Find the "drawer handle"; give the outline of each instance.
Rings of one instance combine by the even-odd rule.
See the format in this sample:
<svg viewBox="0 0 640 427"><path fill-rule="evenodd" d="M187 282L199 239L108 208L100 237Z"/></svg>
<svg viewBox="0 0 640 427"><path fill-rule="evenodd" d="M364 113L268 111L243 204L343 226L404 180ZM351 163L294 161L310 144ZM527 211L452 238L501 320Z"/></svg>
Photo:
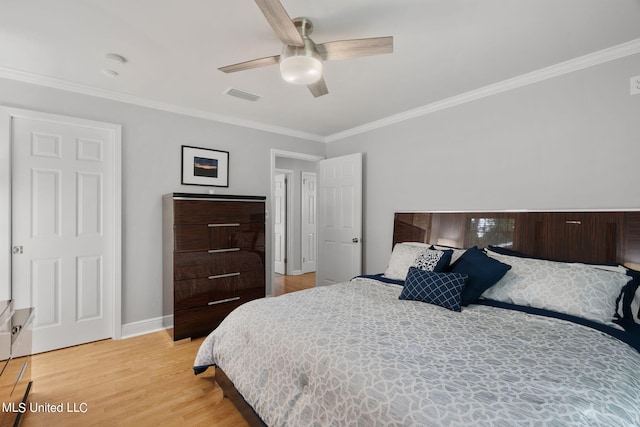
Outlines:
<svg viewBox="0 0 640 427"><path fill-rule="evenodd" d="M210 280L222 278L239 276L240 274L240 272L236 272L234 273L222 274L209 276L208 279L210 279Z"/></svg>
<svg viewBox="0 0 640 427"><path fill-rule="evenodd" d="M28 361L25 361L22 366L16 379L16 383L18 383L22 378L24 374L28 364ZM14 385L14 390L15 388L15 383Z"/></svg>
<svg viewBox="0 0 640 427"><path fill-rule="evenodd" d="M215 224L212 223L208 224L208 227L238 227L241 225L238 223L225 223Z"/></svg>
<svg viewBox="0 0 640 427"><path fill-rule="evenodd" d="M239 248L228 248L226 249L222 249L208 250L208 253L212 254L213 253L218 253L231 252L238 251L241 249Z"/></svg>
<svg viewBox="0 0 640 427"><path fill-rule="evenodd" d="M234 297L232 298L231 298L220 300L209 302L208 303L209 306L220 304L228 302L236 301L240 299L240 297Z"/></svg>

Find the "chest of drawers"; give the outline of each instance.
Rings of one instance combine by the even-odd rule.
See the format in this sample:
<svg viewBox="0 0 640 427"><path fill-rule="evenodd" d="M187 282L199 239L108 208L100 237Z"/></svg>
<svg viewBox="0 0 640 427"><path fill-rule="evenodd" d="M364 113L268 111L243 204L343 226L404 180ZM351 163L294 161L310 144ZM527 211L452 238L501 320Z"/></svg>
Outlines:
<svg viewBox="0 0 640 427"><path fill-rule="evenodd" d="M173 311L173 340L205 335L215 328L229 312L245 302L265 296L265 197L256 196L198 195L183 193L174 193L163 196L163 273L165 308Z"/></svg>

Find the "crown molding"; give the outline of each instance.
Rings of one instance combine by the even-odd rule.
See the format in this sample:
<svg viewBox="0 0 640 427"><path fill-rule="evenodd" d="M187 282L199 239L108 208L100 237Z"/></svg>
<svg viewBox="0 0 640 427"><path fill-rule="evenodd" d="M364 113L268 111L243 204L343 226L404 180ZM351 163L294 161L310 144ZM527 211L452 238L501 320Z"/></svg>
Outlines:
<svg viewBox="0 0 640 427"><path fill-rule="evenodd" d="M192 109L173 104L148 99L118 92L75 83L0 66L0 77L77 93L174 113L263 131L312 141L330 143L407 120L422 116L511 90L632 55L640 53L640 39L635 39L630 41L512 78L435 102L340 132L325 136L238 118L196 109Z"/></svg>
<svg viewBox="0 0 640 427"><path fill-rule="evenodd" d="M640 39L635 39L628 42L598 51L531 72L493 84L416 108L334 134L325 137L326 142L332 142L414 118L422 116L470 102L507 91L536 83L563 75L632 55L640 53Z"/></svg>
<svg viewBox="0 0 640 427"><path fill-rule="evenodd" d="M292 129L214 113L202 110L188 108L177 105L135 96L118 92L80 84L0 66L0 78L4 78L77 93L140 106L173 113L220 122L224 123L302 139L320 142L326 142L324 136L295 130Z"/></svg>

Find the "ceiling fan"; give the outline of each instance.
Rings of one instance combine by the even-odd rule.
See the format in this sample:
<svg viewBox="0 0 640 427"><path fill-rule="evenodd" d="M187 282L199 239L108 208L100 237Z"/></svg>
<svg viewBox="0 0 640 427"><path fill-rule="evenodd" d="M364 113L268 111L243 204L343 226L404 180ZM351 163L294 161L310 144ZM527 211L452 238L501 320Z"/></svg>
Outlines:
<svg viewBox="0 0 640 427"><path fill-rule="evenodd" d="M322 72L322 62L328 60L335 60L389 53L393 52L393 36L333 41L316 45L309 37L313 29L313 24L308 18L300 17L292 20L289 16L279 0L255 0L258 6L269 23L284 45L283 49L281 54L252 60L222 67L218 70L228 73L271 65L279 63L281 75L285 81L295 84L306 85L315 97L326 95L328 91Z"/></svg>

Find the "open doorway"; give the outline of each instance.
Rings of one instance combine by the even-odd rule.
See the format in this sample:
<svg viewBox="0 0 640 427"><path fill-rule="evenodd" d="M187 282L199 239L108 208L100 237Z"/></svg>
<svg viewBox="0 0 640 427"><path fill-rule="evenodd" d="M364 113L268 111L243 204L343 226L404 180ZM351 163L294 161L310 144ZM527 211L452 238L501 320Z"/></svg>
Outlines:
<svg viewBox="0 0 640 427"><path fill-rule="evenodd" d="M315 274L317 253L316 174L317 162L324 157L301 153L272 150L271 167L271 208L273 269L271 293L274 296L293 291L315 286L316 282Z"/></svg>

